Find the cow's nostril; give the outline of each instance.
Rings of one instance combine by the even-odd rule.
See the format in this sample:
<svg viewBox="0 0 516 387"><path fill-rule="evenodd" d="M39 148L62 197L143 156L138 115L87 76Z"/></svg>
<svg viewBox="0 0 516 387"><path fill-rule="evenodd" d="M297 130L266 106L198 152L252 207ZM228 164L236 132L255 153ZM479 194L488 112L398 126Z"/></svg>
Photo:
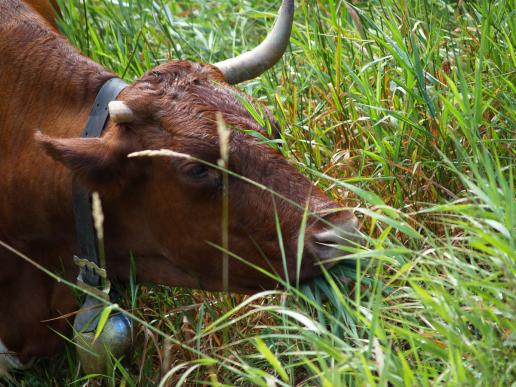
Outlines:
<svg viewBox="0 0 516 387"><path fill-rule="evenodd" d="M356 244L359 238L358 229L358 220L355 216L339 224L334 224L331 228L327 228L321 231L312 234L312 246L317 257L321 260L334 258L345 255L347 252L338 246L352 246Z"/></svg>

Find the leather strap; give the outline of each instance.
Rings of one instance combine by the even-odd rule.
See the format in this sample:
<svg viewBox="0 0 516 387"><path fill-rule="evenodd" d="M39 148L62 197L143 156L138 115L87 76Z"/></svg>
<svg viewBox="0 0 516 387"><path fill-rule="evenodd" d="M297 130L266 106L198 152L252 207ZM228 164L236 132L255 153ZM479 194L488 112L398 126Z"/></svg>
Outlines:
<svg viewBox="0 0 516 387"><path fill-rule="evenodd" d="M99 266L96 235L93 224L92 214L91 197L90 192L85 189L74 179L72 190L73 194L73 206L76 230L79 243L79 258L88 260ZM86 125L82 134L83 138L101 137L109 114L108 107L109 102L113 101L127 85L124 81L119 78L113 78L104 83L97 95L95 100ZM100 278L96 272L85 267L82 278L87 285L98 286L100 282Z"/></svg>

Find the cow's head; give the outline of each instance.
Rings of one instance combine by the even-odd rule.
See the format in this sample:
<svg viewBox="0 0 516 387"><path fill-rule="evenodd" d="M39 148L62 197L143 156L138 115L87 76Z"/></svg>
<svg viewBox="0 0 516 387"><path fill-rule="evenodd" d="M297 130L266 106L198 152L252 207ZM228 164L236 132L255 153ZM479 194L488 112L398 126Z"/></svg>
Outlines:
<svg viewBox="0 0 516 387"><path fill-rule="evenodd" d="M229 176L228 240L229 244L229 290L248 292L276 286L276 282L261 273L257 267L287 278L292 282L308 280L321 272L320 262L343 254L334 245L348 244L357 230L357 220L350 211L334 211L338 206L301 174L277 151L263 141L266 129L257 123L245 106L248 102L264 114L273 129L279 130L271 114L249 97L230 85L256 76L277 61L286 47L292 23L293 1L284 1L280 17L269 37L253 51L215 65L206 65L181 61L166 63L155 68L124 90L116 103L110 105L111 118L104 136L98 139L55 139L39 135L39 140L50 155L67 166L86 186L101 193L111 226L106 237L106 246L113 246L106 261L113 263L109 270L123 276L122 261L128 262L128 249L135 255L139 280L214 290L222 289L223 258L219 248L222 244L223 175L221 171L195 160L200 159L216 165L220 155L217 115L221 116L231 133L229 139L229 170L236 175ZM130 153L148 149L166 149L189 155L195 159L180 157L127 157ZM308 214L304 233L299 236L306 207ZM298 251L303 245L302 263L298 269Z"/></svg>

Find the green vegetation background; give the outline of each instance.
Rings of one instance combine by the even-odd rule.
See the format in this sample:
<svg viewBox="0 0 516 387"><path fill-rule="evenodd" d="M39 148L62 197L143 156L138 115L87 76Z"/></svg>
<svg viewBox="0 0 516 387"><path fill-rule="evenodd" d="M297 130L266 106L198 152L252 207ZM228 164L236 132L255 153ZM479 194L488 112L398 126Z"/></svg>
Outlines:
<svg viewBox="0 0 516 387"><path fill-rule="evenodd" d="M307 176L362 217L367 243L344 259L344 268L319 282L317 288L266 293L250 298L131 284L125 291L123 305L147 323L137 326L138 343L131 356L104 377L82 375L71 346L58 358L38 361L33 369L15 377L20 385L78 385L103 379L107 385L170 385L187 384L282 386L406 385L507 386L516 382L515 289L516 213L514 183L515 161L515 10L513 0L373 0L367 1L297 0L295 22L289 51L274 69L240 87L269 106L282 126L283 153ZM163 61L179 59L214 63L257 45L273 22L280 0L85 1L61 0L61 31L86 54L130 81Z"/></svg>

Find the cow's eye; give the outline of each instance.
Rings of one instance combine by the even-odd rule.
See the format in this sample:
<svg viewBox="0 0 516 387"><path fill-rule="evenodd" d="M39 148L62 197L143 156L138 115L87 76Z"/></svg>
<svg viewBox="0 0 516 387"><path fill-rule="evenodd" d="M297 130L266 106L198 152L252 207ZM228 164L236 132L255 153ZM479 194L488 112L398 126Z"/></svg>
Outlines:
<svg viewBox="0 0 516 387"><path fill-rule="evenodd" d="M193 164L187 167L185 171L186 175L191 178L196 179L200 179L204 178L208 176L208 169L205 165L198 163L200 164Z"/></svg>
<svg viewBox="0 0 516 387"><path fill-rule="evenodd" d="M194 162L189 162L179 167L179 179L188 187L205 192L215 190L220 184L220 175L218 171L202 163Z"/></svg>

